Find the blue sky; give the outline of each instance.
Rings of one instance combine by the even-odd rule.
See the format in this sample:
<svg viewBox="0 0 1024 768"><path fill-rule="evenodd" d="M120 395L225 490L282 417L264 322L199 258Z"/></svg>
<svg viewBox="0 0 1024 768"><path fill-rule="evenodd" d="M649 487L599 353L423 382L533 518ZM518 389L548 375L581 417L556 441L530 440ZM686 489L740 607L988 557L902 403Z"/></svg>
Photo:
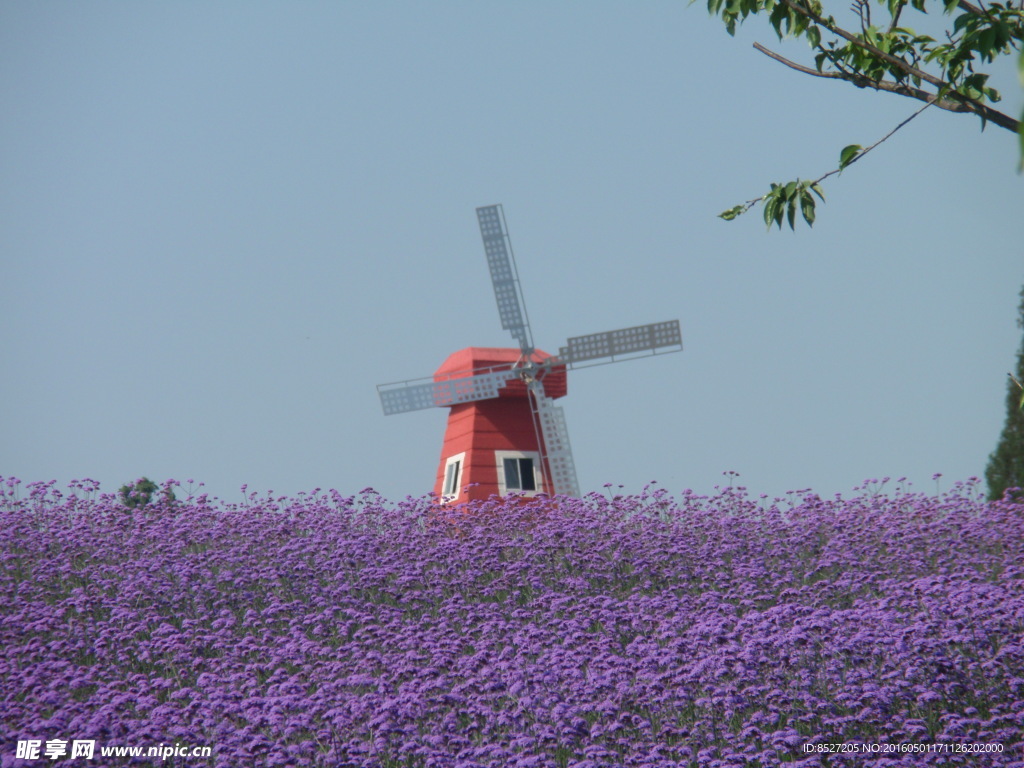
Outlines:
<svg viewBox="0 0 1024 768"><path fill-rule="evenodd" d="M904 476L926 493L982 473L1003 424L1006 377L1021 337L1014 321L1024 270L1024 180L1016 173L1016 137L963 116L929 110L861 162L829 181L814 229L766 233L758 211L726 224L716 214L764 191L769 182L814 177L835 167L842 146L873 143L918 106L910 101L798 75L753 50L753 40L807 58L800 43L777 44L767 26L749 25L733 39L698 3L108 3L6 2L0 6L0 424L0 475L35 480L94 478L109 492L137 477L202 481L217 497L237 502L240 487L289 495L319 487L355 493L369 485L393 500L431 490L445 424L443 409L383 417L374 385L431 374L451 352L466 346L513 346L499 323L474 212L477 205L504 204L536 344L554 352L567 337L679 317L686 347L683 353L572 372L564 405L582 489L613 483L635 492L652 480L671 491L711 492L733 470L753 493L780 495L795 488L847 494L865 479ZM1009 65L996 74L1009 113L1021 110L1021 92Z"/></svg>

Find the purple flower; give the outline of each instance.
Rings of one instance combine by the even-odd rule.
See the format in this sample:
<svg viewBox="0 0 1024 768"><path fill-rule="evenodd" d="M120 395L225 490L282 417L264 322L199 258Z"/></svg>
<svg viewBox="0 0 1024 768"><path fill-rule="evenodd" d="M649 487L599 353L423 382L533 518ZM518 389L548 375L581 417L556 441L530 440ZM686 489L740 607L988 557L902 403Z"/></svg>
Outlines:
<svg viewBox="0 0 1024 768"><path fill-rule="evenodd" d="M173 514L125 515L112 495L95 497L95 481L74 481L87 498L63 495L50 483L31 483L27 500L14 494L21 481L0 478L0 709L14 738L96 738L103 745L138 742L212 745L215 755L195 765L450 766L566 765L707 766L823 764L805 745L832 743L1011 741L1019 731L1024 675L1020 625L1024 612L1024 508L1006 501L982 503L967 483L943 496L882 495L872 480L858 497L826 501L805 490L770 505L734 486L708 498L689 492L676 501L663 492L520 505L491 501L452 517L425 499L391 505L368 488L355 497L317 490L294 499L249 495L242 507L200 497L177 502ZM935 755L905 754L893 765L933 765ZM983 766L1004 755L977 756Z"/></svg>

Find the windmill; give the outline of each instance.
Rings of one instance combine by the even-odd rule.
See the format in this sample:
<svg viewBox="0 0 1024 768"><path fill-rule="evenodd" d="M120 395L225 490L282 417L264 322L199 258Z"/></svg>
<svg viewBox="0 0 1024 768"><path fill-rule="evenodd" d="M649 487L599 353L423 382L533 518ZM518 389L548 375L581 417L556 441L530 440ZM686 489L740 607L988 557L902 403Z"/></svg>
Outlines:
<svg viewBox="0 0 1024 768"><path fill-rule="evenodd" d="M466 348L451 355L432 377L378 385L378 390L385 415L436 407L450 408L434 493L444 501L458 503L492 496L549 494L580 495L563 409L553 402L567 392L566 370L682 350L679 320L668 321L569 338L556 357L535 348L502 207L495 205L476 209L502 326L518 341L518 348Z"/></svg>

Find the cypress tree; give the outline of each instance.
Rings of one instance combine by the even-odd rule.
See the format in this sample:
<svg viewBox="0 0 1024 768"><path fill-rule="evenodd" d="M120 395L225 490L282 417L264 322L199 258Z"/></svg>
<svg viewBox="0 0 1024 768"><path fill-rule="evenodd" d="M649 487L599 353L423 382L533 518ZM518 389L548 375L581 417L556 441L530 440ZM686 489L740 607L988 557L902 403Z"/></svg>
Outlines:
<svg viewBox="0 0 1024 768"><path fill-rule="evenodd" d="M1008 390L1006 402L1007 416L996 450L990 455L985 474L991 500L1001 499L1008 488L1024 489L1024 388L1024 337L1017 354L1016 373L1009 376L1007 384ZM1018 326L1024 329L1024 288L1022 288L1019 309ZM1013 495L1024 500L1024 491L1019 491Z"/></svg>

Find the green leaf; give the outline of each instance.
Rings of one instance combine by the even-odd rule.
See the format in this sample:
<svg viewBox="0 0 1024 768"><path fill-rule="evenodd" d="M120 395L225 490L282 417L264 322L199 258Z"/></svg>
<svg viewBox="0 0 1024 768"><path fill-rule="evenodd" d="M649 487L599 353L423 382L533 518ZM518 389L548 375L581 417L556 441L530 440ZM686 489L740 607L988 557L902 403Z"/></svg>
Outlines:
<svg viewBox="0 0 1024 768"><path fill-rule="evenodd" d="M796 215L797 201L795 196L788 201L787 216L790 229L795 231L795 219Z"/></svg>
<svg viewBox="0 0 1024 768"><path fill-rule="evenodd" d="M746 208L742 205L737 205L719 214L719 217L727 221L731 221L744 212Z"/></svg>
<svg viewBox="0 0 1024 768"><path fill-rule="evenodd" d="M779 197L775 194L774 190L766 196L763 213L765 222L769 230L776 217L775 213L779 204Z"/></svg>
<svg viewBox="0 0 1024 768"><path fill-rule="evenodd" d="M983 60L987 61L991 61L993 57L993 52L996 45L996 29L989 27L981 32L978 38L978 50Z"/></svg>
<svg viewBox="0 0 1024 768"><path fill-rule="evenodd" d="M804 219L809 226L813 226L815 219L815 203L811 194L806 188L802 191L801 198L801 212Z"/></svg>
<svg viewBox="0 0 1024 768"><path fill-rule="evenodd" d="M841 151L839 165L840 170L844 169L856 159L862 149L861 145L853 144L847 146Z"/></svg>
<svg viewBox="0 0 1024 768"><path fill-rule="evenodd" d="M974 15L970 13L965 13L955 18L953 28L954 33L961 31L965 27L976 21Z"/></svg>

